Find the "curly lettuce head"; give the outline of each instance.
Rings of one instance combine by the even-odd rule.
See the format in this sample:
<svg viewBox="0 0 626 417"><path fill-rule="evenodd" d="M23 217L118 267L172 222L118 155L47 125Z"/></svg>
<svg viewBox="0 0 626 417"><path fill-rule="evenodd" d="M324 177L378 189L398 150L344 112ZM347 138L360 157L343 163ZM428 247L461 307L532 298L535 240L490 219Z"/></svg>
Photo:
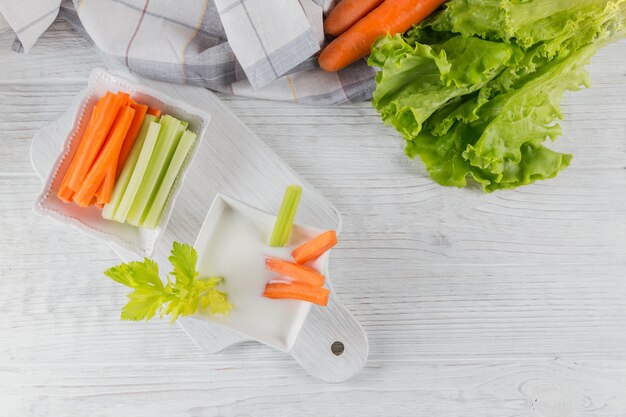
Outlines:
<svg viewBox="0 0 626 417"><path fill-rule="evenodd" d="M594 53L604 44L626 33L626 0L449 0L442 11L405 34L382 38L373 46L369 62L380 69L377 75L373 103L385 122L394 126L407 141L406 152L411 159L417 155L423 160L430 175L440 184L464 187L469 176L482 185L485 191L515 187L554 176L570 164L571 156L552 151L543 145L547 137L554 141L561 132L557 120L561 118L560 103L565 90L575 90L588 85L588 76L584 67Z"/></svg>

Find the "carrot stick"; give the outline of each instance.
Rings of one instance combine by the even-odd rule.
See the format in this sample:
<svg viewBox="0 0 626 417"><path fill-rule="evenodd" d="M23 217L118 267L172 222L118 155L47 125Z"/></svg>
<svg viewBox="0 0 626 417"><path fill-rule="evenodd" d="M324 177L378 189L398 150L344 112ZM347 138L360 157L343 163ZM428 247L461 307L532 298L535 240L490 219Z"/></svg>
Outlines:
<svg viewBox="0 0 626 417"><path fill-rule="evenodd" d="M96 116L93 127L88 136L84 136L81 142L85 140L84 152L77 154L75 158L77 162L74 170L70 173L70 177L67 186L74 191L78 191L82 186L84 180L97 157L117 116L119 110L128 100L129 96L125 93L119 92L110 101L104 101Z"/></svg>
<svg viewBox="0 0 626 417"><path fill-rule="evenodd" d="M392 35L405 32L414 25L418 23L435 11L446 0L387 0L334 40L323 50L319 57L319 65L325 70L331 72L337 71L368 55L375 40L379 37L388 33Z"/></svg>
<svg viewBox="0 0 626 417"><path fill-rule="evenodd" d="M342 0L331 11L324 22L324 29L325 33L335 36L338 36L347 30L382 3L384 0Z"/></svg>
<svg viewBox="0 0 626 417"><path fill-rule="evenodd" d="M95 203L92 204L103 201L102 200L103 191L104 183L105 181L103 180L94 195L94 199L92 199L92 203L93 202L95 198Z"/></svg>
<svg viewBox="0 0 626 417"><path fill-rule="evenodd" d="M147 114L152 115L158 118L159 117L161 116L161 110L154 108L150 107L147 112Z"/></svg>
<svg viewBox="0 0 626 417"><path fill-rule="evenodd" d="M65 174L57 194L58 198L67 203L71 203L74 195L75 191L69 188L68 184L71 173L75 168L80 156L84 151L86 143L83 139L86 136L90 135L90 132L93 128L95 119L99 116L97 116L99 110L102 106L105 100L110 100L113 98L113 94L109 92L105 96L100 98L95 105L84 132L76 152Z"/></svg>
<svg viewBox="0 0 626 417"><path fill-rule="evenodd" d="M325 280L325 276L311 268L268 256L265 263L268 270L290 278L294 281L300 282L315 286L322 286Z"/></svg>
<svg viewBox="0 0 626 417"><path fill-rule="evenodd" d="M136 140L149 106L138 104L130 98L128 100L129 106L135 110L135 114L122 145L116 165L116 167L110 167L100 187L96 193L98 204L108 204L110 201L114 185L121 171Z"/></svg>
<svg viewBox="0 0 626 417"><path fill-rule="evenodd" d="M135 114L121 148L116 168L115 179L118 177L123 167L139 133L145 116L148 110L148 106L139 104L133 102L129 105L135 110Z"/></svg>
<svg viewBox="0 0 626 417"><path fill-rule="evenodd" d="M298 264L302 264L317 258L337 244L336 232L331 230L323 233L293 250L292 256Z"/></svg>
<svg viewBox="0 0 626 417"><path fill-rule="evenodd" d="M111 198L113 188L115 184L116 178L116 167L110 166L106 173L105 177L97 191L95 195L97 198L97 203L103 205L109 203Z"/></svg>
<svg viewBox="0 0 626 417"><path fill-rule="evenodd" d="M101 208L104 206L97 202L95 195L90 202L89 206L96 206L100 208Z"/></svg>
<svg viewBox="0 0 626 417"><path fill-rule="evenodd" d="M295 299L309 302L323 306L327 306L329 295L329 290L325 288L313 286L302 282L294 282L290 283L268 283L262 296L274 299Z"/></svg>
<svg viewBox="0 0 626 417"><path fill-rule="evenodd" d="M59 193L59 197L66 202L71 202L76 191L69 187L70 178L71 178L79 162L85 155L88 140L85 140L93 135L94 125L100 116L99 112L101 112L102 108L109 108L111 105L115 97L114 93L108 92L104 96L99 99L95 106L87 126L80 141L79 146L63 179Z"/></svg>
<svg viewBox="0 0 626 417"><path fill-rule="evenodd" d="M86 176L82 186L74 196L74 201L81 206L87 206L104 180L108 170L112 167L116 168L117 161L122 144L134 116L135 110L128 106L123 106L116 117L107 140L100 154Z"/></svg>
<svg viewBox="0 0 626 417"><path fill-rule="evenodd" d="M74 191L70 189L65 185L62 184L58 192L57 193L57 197L62 201L66 203L71 203L73 200Z"/></svg>

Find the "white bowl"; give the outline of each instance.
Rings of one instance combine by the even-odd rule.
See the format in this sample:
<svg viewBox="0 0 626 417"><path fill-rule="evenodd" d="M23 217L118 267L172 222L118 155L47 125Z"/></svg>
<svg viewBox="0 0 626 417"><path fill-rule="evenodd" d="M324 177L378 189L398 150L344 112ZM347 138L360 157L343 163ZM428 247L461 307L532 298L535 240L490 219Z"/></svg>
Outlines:
<svg viewBox="0 0 626 417"><path fill-rule="evenodd" d="M151 256L157 241L168 223L177 194L184 179L187 168L192 161L203 137L210 119L209 114L177 99L172 98L152 88L135 83L100 69L94 69L90 75L87 88L77 97L76 112L73 126L66 134L65 142L34 206L35 213L52 218L64 224L70 225L92 236L118 245L142 256ZM168 114L189 123L188 129L196 133L197 138L183 165L170 194L157 228L147 229L104 219L101 215L101 210L96 207L80 207L75 204L67 204L57 198L57 191L76 150L96 101L108 91L115 92L122 91L127 92L136 101L161 110L163 114Z"/></svg>
<svg viewBox="0 0 626 417"><path fill-rule="evenodd" d="M231 328L286 353L291 350L310 311L311 304L303 301L282 299L271 299L261 296L266 284L275 279L281 279L278 275L265 269L265 256L268 255L291 261L291 253L294 248L320 234L324 231L300 225L294 225L288 246L280 248L271 248L267 246L276 216L231 198L218 194L215 198L194 245L198 253L197 267L200 277L223 276L225 280L222 289L227 292L233 308L229 314L224 316L212 315L207 311L196 314L197 318L213 321ZM328 270L329 250L314 262L310 266L327 276Z"/></svg>

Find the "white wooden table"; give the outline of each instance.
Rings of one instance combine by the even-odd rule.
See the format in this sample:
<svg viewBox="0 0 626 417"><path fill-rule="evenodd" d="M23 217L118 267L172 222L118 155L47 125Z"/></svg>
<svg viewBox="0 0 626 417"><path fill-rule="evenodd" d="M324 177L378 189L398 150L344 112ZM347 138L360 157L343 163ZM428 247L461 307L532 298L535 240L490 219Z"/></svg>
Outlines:
<svg viewBox="0 0 626 417"><path fill-rule="evenodd" d="M58 21L27 56L10 52L13 34L0 33L0 417L49 416L425 416L501 417L512 416L626 416L626 41L602 49L590 66L593 88L566 96L564 134L554 147L575 153L573 165L555 179L513 191L490 194L440 187L428 178L421 164L404 158L401 141L392 129L382 125L369 103L340 107L316 108L229 97L222 98L273 149L339 208L344 218L343 240L332 255L335 289L369 334L371 355L367 367L352 380L335 386L314 381L288 356L251 342L212 357L202 352L180 329L165 322L129 323L118 319L126 290L102 276L103 270L119 261L106 245L32 214L31 206L41 187L29 163L29 141L35 131L61 114L84 85L90 69L101 64L94 48L63 23Z"/></svg>

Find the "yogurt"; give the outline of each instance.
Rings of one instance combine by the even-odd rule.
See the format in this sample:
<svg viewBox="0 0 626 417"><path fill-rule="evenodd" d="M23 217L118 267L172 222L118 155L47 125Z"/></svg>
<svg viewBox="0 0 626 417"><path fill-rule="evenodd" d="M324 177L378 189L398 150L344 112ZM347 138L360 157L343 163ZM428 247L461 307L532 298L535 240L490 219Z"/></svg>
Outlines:
<svg viewBox="0 0 626 417"><path fill-rule="evenodd" d="M311 308L310 303L296 300L266 298L262 295L267 282L282 279L275 273L265 269L265 259L268 255L287 260L292 260L291 253L294 248L321 233L321 230L295 225L290 236L289 246L278 248L270 248L267 244L273 228L275 216L218 194L208 214L195 246L198 253L198 269L200 278L217 275L226 278L220 289L227 292L233 307L229 314L224 316L211 315L207 309L196 314L198 318L216 322L238 331L266 344L283 351L290 351ZM327 253L310 265L325 274L328 257Z"/></svg>

